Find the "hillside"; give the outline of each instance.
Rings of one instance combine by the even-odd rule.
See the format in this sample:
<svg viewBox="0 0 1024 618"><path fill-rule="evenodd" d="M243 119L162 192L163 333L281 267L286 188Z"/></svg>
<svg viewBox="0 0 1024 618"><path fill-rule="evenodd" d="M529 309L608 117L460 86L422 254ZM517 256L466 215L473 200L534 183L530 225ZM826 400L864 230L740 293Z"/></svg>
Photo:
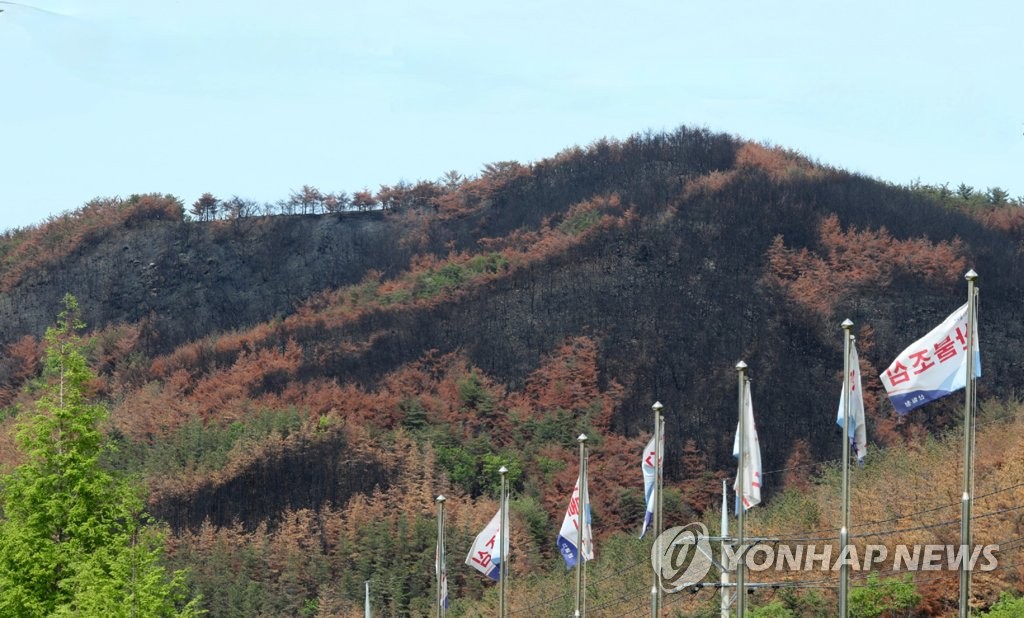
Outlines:
<svg viewBox="0 0 1024 618"><path fill-rule="evenodd" d="M310 553L302 544L315 537L323 562L291 583L246 570L197 572L195 585L207 595L213 615L297 615L304 606L326 609L358 598L364 578L388 573L392 583L376 599L399 615L429 608L432 496L445 492L463 540L490 515L497 466L508 464L530 531L518 569L541 569L553 556L553 534L575 475L574 437L583 430L593 437L594 510L602 535L637 528L642 505L637 455L648 435L651 402L665 404L672 513L681 522L714 505L720 479L733 473L730 450L735 423L735 361L745 359L750 369L765 470L782 469L791 461L835 459L840 449L833 420L841 374L841 320L856 322L872 443L891 447L956 425L962 404L950 398L902 420L896 419L875 377L899 351L966 301L963 274L971 267L981 274L982 401L1014 398L1024 324L1021 308L1024 208L992 206L884 183L817 164L796 153L686 128L569 150L534 164L500 163L456 184L422 183L377 194L383 210L188 222L172 196L152 196L112 203L6 238L0 275L0 315L7 352L0 367L4 428L11 427L38 367L38 340L66 291L78 296L93 336L92 358L103 379L95 390L113 409L109 432L121 448L109 464L142 474L149 484L151 510L174 529L182 560L271 562ZM459 593L478 596L483 585L468 573L452 574ZM234 556L242 536L263 555ZM237 596L249 585L260 589L245 605ZM3 465L14 463L8 438L3 438ZM402 550L388 545L387 537L410 541ZM389 559L373 557L387 545Z"/></svg>

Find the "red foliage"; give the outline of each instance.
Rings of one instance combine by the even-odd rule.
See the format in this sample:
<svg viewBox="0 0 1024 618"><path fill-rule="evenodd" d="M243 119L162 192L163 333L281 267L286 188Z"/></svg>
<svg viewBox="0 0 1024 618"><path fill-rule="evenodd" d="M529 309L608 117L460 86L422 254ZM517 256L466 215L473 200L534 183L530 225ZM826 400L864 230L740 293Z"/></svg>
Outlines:
<svg viewBox="0 0 1024 618"><path fill-rule="evenodd" d="M1018 207L1007 207L987 207L968 210L969 214L981 222L987 228L1001 231L1019 238L1024 235L1024 208Z"/></svg>
<svg viewBox="0 0 1024 618"><path fill-rule="evenodd" d="M828 317L844 295L872 286L885 286L897 272L909 273L934 281L954 279L965 270L965 247L961 241L933 243L924 238L903 240L894 239L885 229L859 231L853 227L844 232L835 214L823 218L819 227L819 251L813 252L805 248L797 251L786 248L781 235L775 238L767 253L768 264L764 278L768 282L782 288L790 299L822 317Z"/></svg>
<svg viewBox="0 0 1024 618"><path fill-rule="evenodd" d="M685 442L680 456L683 464L683 479L679 485L684 502L695 511L702 512L715 504L721 495L720 484L722 473L710 471L706 454L700 450L694 439L688 438Z"/></svg>
<svg viewBox="0 0 1024 618"><path fill-rule="evenodd" d="M736 166L740 168L756 168L765 172L775 180L780 181L786 180L795 174L799 173L805 177L809 174L813 174L822 170L805 157L793 151L777 147L772 147L747 141L737 150L736 159Z"/></svg>
<svg viewBox="0 0 1024 618"><path fill-rule="evenodd" d="M40 342L30 335L26 335L20 339L6 346L3 361L6 376L6 380L0 386L0 407L6 407L13 402L25 381L37 375L40 371L43 352Z"/></svg>
<svg viewBox="0 0 1024 618"><path fill-rule="evenodd" d="M805 439L801 438L795 441L784 466L783 487L788 490L807 491L810 486L810 478L814 468L814 460L811 454L810 445Z"/></svg>
<svg viewBox="0 0 1024 618"><path fill-rule="evenodd" d="M597 345L590 338L576 337L568 340L547 357L542 364L527 380L525 392L510 398L509 407L541 411L559 409L581 414L591 413L591 424L603 432L609 429L613 408L621 396L622 388L613 381L603 393L600 388L597 361Z"/></svg>

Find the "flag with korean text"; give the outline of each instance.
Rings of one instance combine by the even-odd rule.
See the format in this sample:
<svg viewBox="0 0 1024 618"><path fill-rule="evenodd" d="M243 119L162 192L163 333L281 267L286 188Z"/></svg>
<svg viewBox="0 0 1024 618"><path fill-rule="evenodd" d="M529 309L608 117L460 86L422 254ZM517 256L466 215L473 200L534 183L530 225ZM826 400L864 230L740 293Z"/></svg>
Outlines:
<svg viewBox="0 0 1024 618"><path fill-rule="evenodd" d="M580 482L578 478L557 538L557 545L568 569L573 568L577 563L580 553L580 538L579 531L581 515L580 510ZM594 558L592 540L589 493L584 485L583 494L586 505L586 511L583 518L583 549L582 553L584 560L588 561Z"/></svg>
<svg viewBox="0 0 1024 618"><path fill-rule="evenodd" d="M500 562L502 553L499 547L499 537L501 533L501 509L497 512L484 529L476 536L465 563L493 580L498 581L500 577ZM506 533L505 546L505 555L508 554L508 541ZM507 507L506 509L506 531L507 529Z"/></svg>
<svg viewBox="0 0 1024 618"><path fill-rule="evenodd" d="M739 423L743 423L744 434L743 455L743 488L740 487L740 475L738 470L734 486L736 494L736 512L741 506L745 511L761 503L762 464L758 437L753 416L750 386L749 381L744 385L744 404L734 441L733 455L738 458L740 454L740 448Z"/></svg>
<svg viewBox="0 0 1024 618"><path fill-rule="evenodd" d="M849 363L850 367L849 384L850 406L850 426L847 433L852 452L856 455L858 463L862 463L866 454L866 429L864 417L864 407L861 375L855 343L851 342ZM844 409L847 392L843 387L839 404L837 423L840 427L844 427Z"/></svg>
<svg viewBox="0 0 1024 618"><path fill-rule="evenodd" d="M652 521L654 512L654 502L656 498L655 486L657 474L657 470L661 462L656 466L655 462L656 454L655 439L653 436L642 453L641 464L643 478L644 482L646 511L640 536L641 539L645 534ZM663 449L664 439L662 435L662 453Z"/></svg>
<svg viewBox="0 0 1024 618"><path fill-rule="evenodd" d="M903 415L917 408L965 387L968 357L973 356L974 377L981 377L981 367L977 323L973 327L973 354L967 354L967 338L968 305L964 304L938 326L905 349L882 374L880 378L897 413Z"/></svg>

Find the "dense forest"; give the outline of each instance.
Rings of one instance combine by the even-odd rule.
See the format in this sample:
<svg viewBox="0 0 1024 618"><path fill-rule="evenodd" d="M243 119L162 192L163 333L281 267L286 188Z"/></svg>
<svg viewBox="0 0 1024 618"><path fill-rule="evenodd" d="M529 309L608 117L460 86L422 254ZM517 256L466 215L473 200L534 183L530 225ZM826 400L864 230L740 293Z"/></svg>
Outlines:
<svg viewBox="0 0 1024 618"><path fill-rule="evenodd" d="M102 465L143 481L149 513L168 526L167 557L212 616L360 616L365 580L380 615L419 616L431 613L435 495L447 495L452 615L493 615L494 590L458 556L497 508L498 467L507 466L513 492L511 569L516 586L536 588L511 609L537 613L526 600L552 596L552 613L572 586L562 574L554 538L576 476L576 435L591 436L590 490L599 557L594 566L624 598L627 582L644 581L645 544L635 539L644 511L638 458L650 434L652 402L666 407L666 524L716 520L722 481L734 473L731 447L736 424L735 361L748 363L766 477L764 509L751 522L763 534L835 528L827 507L841 445L834 421L842 375L842 320L852 319L860 353L872 457L855 478L854 492L885 491L879 479L905 475L914 498L856 512L854 521L882 520L958 500L958 473L943 487L911 483L952 467L963 398L950 396L904 418L894 414L877 377L898 353L966 301L965 271L979 272L983 373L978 395L984 419L996 428L979 434L979 482L995 492L1024 482L1024 470L1006 438L1019 417L1015 379L1022 373L1024 206L997 187L897 186L822 165L798 153L694 128L576 146L536 163L490 163L478 174L329 194L307 186L274 205L206 194L190 206L161 193L93 200L78 210L0 237L0 420L0 465L7 471L22 462L12 434L39 391L44 332L68 292L79 299L92 380L89 394L111 410L102 427L112 446ZM914 615L946 615L955 604L955 588L923 578L915 584ZM978 608L1019 587L1021 567L1010 565L975 588ZM796 615L813 615L810 595L779 594ZM1011 520L994 516L988 532L1003 540L1019 536ZM633 610L606 600L605 615L643 615L647 583Z"/></svg>

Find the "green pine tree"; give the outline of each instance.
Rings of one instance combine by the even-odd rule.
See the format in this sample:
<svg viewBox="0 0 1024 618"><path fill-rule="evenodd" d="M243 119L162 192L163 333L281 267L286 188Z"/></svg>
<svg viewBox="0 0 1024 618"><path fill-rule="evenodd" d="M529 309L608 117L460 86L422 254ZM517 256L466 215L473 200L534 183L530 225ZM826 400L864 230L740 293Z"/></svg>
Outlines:
<svg viewBox="0 0 1024 618"><path fill-rule="evenodd" d="M0 504L3 514L0 524L0 616L53 616L154 617L199 615L198 600L188 600L184 583L185 572L167 573L161 562L164 538L145 513L140 488L99 465L106 441L98 426L107 415L105 407L88 402L88 383L96 376L88 367L77 332L81 327L76 299L68 294L56 325L46 331L45 383L34 414L27 415L18 425L16 440L25 462L0 481Z"/></svg>

